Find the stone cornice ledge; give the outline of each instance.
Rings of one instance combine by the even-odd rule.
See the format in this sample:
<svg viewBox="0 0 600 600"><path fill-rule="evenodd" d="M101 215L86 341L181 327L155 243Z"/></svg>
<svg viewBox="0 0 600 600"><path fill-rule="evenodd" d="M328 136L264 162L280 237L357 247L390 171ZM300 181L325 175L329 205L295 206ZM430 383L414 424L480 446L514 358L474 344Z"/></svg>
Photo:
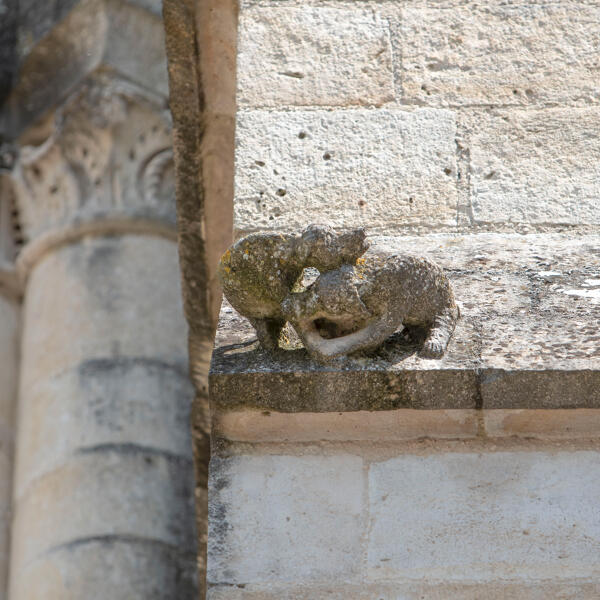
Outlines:
<svg viewBox="0 0 600 600"><path fill-rule="evenodd" d="M443 266L451 278L463 314L447 352L441 360L425 360L416 355L418 350L399 334L374 356L351 358L325 367L310 360L303 349L282 350L273 356L257 347L251 326L225 303L222 309L210 374L210 393L214 415L243 410L291 413L315 413L411 409L484 411L490 409L600 409L600 235L574 237L561 234L511 235L498 234L446 235L372 239L374 252L405 251L423 253Z"/></svg>

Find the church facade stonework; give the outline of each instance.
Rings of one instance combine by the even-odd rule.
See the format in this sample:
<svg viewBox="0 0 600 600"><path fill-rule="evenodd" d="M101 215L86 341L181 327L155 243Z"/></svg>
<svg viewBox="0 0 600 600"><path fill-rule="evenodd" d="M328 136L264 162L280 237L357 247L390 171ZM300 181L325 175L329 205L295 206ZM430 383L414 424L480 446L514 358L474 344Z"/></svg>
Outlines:
<svg viewBox="0 0 600 600"><path fill-rule="evenodd" d="M600 6L596 0L540 2L443 0L0 0L0 600L260 600L476 598L599 598L600 360L597 327L600 317L600 91L597 78ZM396 314L393 294L374 309L364 280L381 281L379 257L418 255L441 289L454 291L444 337L425 351L425 338L396 318L368 352L331 352L335 339L365 328L375 314ZM224 275L233 305L221 301L219 259L233 242L235 252L221 263L221 273L245 260L244 240L294 240L312 224L344 243L290 295L294 281L273 280L268 314L236 302L239 281ZM298 265L287 255L294 277L316 257L305 252ZM256 297L276 270L271 251ZM388 267L398 273L406 265L393 259Z"/></svg>

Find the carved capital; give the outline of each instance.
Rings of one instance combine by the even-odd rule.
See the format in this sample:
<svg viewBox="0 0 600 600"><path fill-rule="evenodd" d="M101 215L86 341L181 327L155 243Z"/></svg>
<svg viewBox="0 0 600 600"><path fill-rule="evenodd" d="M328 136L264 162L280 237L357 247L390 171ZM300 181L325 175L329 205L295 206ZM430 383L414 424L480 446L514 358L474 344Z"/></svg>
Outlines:
<svg viewBox="0 0 600 600"><path fill-rule="evenodd" d="M78 227L89 232L90 226L114 223L156 222L160 227L175 227L174 178L169 115L163 102L130 84L100 73L89 79L52 114L48 121L48 126L25 132L11 174L25 244L32 243L48 235L59 236L61 231L73 233Z"/></svg>

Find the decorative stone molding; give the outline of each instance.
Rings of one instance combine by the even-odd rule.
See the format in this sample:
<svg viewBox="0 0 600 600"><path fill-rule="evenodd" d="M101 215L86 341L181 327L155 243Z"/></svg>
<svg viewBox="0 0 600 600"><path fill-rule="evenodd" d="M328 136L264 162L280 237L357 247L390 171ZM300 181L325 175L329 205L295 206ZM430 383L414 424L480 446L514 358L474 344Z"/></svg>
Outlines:
<svg viewBox="0 0 600 600"><path fill-rule="evenodd" d="M26 248L24 254L31 253L31 246L54 244L62 239L106 229L127 229L127 224L137 230L141 226L152 228L154 223L163 236L166 230L174 231L175 207L173 165L169 117L164 102L127 82L99 73L89 79L53 113L51 130L42 141L30 143L25 134L10 176L13 185Z"/></svg>

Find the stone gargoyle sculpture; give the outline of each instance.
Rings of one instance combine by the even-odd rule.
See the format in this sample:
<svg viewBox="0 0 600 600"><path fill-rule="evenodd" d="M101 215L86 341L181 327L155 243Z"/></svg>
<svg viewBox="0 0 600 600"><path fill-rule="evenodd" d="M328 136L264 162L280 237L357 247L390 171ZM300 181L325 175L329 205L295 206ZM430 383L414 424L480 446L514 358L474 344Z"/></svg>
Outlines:
<svg viewBox="0 0 600 600"><path fill-rule="evenodd" d="M291 323L310 355L321 362L357 352L374 350L403 325L410 332L426 330L425 342L420 353L424 358L440 358L444 353L460 315L450 283L441 268L427 259L403 254L385 256L371 255L361 258L368 248L363 228L340 234L326 226L311 225L298 235L271 233L254 233L236 242L222 257L219 272L225 296L234 308L255 327L260 345L269 350L276 350L281 331L287 321ZM318 269L319 277L303 291L293 291L306 268Z"/></svg>

